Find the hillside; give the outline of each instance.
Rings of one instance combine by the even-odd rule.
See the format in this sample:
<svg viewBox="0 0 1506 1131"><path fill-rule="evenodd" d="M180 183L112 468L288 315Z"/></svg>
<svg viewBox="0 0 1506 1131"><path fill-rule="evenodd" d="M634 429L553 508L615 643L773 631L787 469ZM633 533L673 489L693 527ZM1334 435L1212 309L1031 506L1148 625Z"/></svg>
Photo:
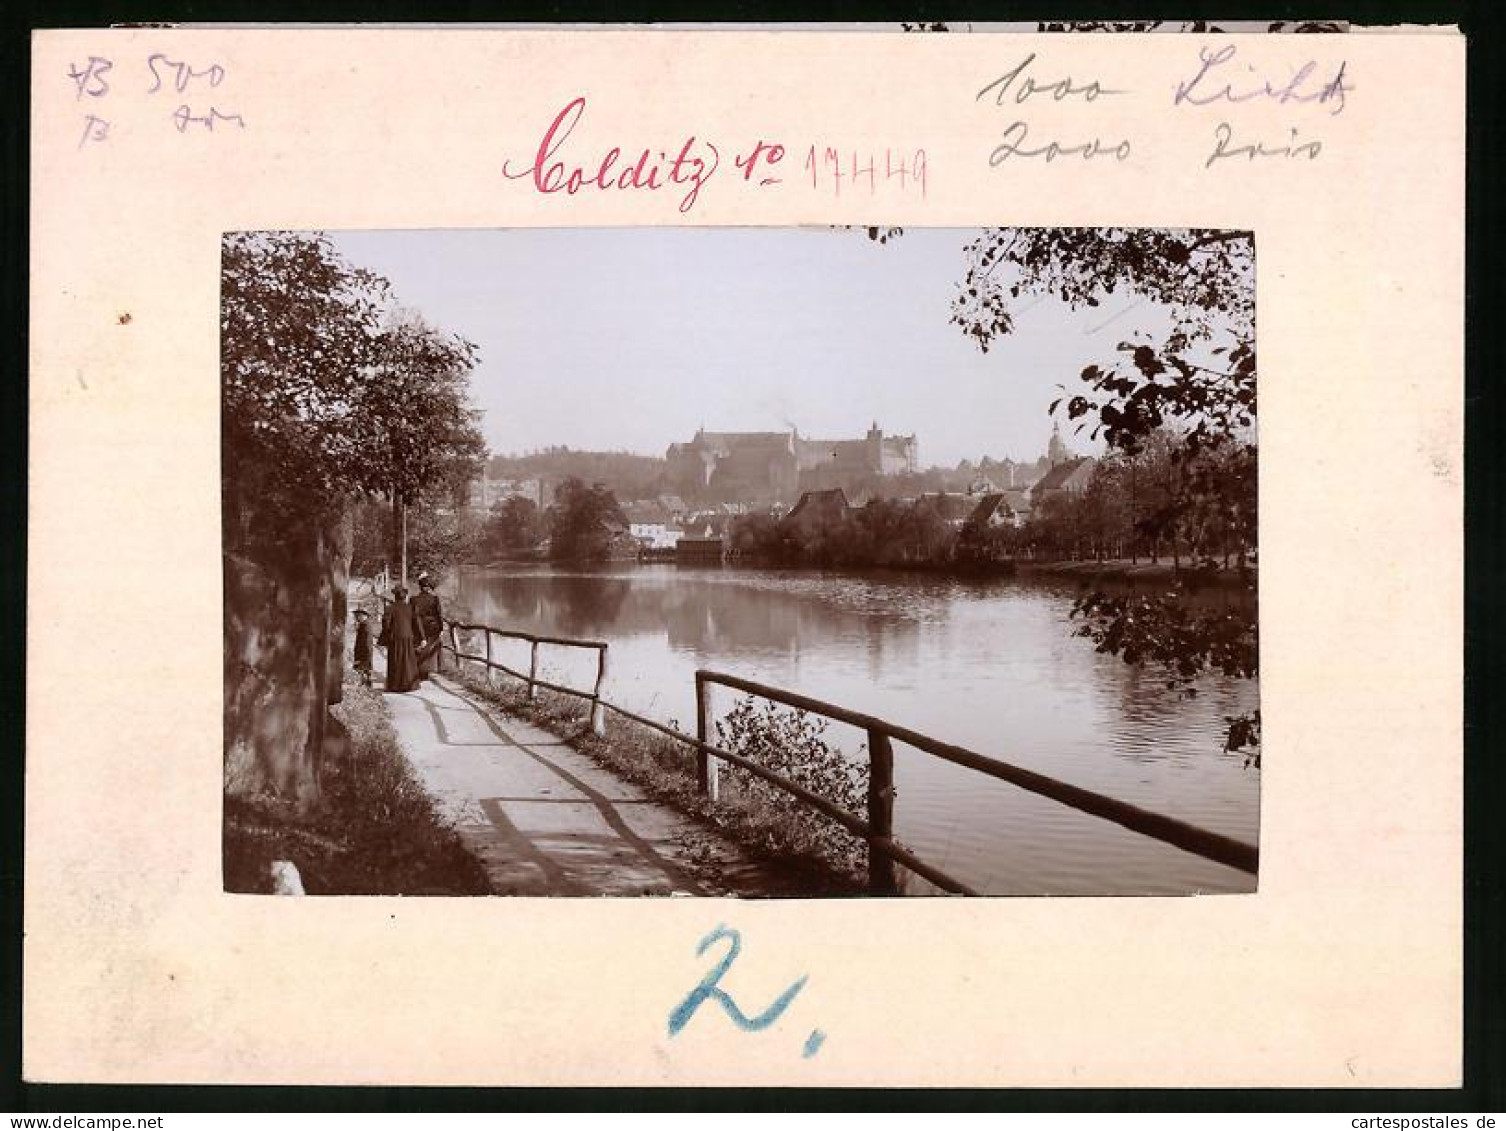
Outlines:
<svg viewBox="0 0 1506 1131"><path fill-rule="evenodd" d="M603 483L621 499L652 497L665 490L666 460L627 452L585 451L556 446L531 453L516 455L493 455L488 462L487 475L494 479L515 479L542 478L550 482L558 482L567 477L575 477L586 483Z"/></svg>

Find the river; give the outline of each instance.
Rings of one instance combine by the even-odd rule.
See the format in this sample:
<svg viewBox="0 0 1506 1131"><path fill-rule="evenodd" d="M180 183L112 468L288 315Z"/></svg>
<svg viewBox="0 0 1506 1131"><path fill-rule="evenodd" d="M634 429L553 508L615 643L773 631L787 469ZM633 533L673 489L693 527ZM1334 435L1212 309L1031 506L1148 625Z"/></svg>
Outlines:
<svg viewBox="0 0 1506 1131"><path fill-rule="evenodd" d="M1221 749L1225 717L1255 708L1256 692L1249 682L1205 677L1190 698L1169 690L1154 672L1135 669L1073 635L1070 614L1077 583L1019 579L977 580L879 572L860 574L623 564L590 569L525 566L463 573L451 609L481 622L545 634L606 639L612 647L606 697L634 711L695 730L694 670L711 667L851 707L991 756L1253 843L1258 839L1260 771ZM923 859L986 893L1015 895L1174 894L1253 891L1255 879L896 743L896 835ZM589 689L594 661L572 650L541 648L541 675ZM859 738L835 724L830 736L856 750ZM720 688L719 710L731 707L735 693Z"/></svg>

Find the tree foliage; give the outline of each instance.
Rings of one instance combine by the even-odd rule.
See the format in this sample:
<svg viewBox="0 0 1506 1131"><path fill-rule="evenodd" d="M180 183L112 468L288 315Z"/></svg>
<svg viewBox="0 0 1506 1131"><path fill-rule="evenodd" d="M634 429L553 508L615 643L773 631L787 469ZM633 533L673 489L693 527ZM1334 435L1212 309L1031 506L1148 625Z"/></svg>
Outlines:
<svg viewBox="0 0 1506 1131"><path fill-rule="evenodd" d="M223 480L226 498L227 535L247 537L271 533L336 508L347 494L372 487L358 454L366 437L365 422L354 409L368 370L377 362L382 314L389 295L385 280L346 264L326 239L286 233L230 233L222 243L221 326Z"/></svg>
<svg viewBox="0 0 1506 1131"><path fill-rule="evenodd" d="M786 565L836 567L937 565L951 560L955 533L932 500L924 498L910 502L878 498L842 516L818 522L759 514L741 516L732 522L729 533L731 551L751 559Z"/></svg>
<svg viewBox="0 0 1506 1131"><path fill-rule="evenodd" d="M407 512L408 561L410 576L426 571L439 578L456 566L472 559L479 547L480 533L466 522L463 509L447 506L437 506L422 496ZM374 576L391 565L391 505L383 501L361 500L353 508L353 546L351 570L355 576Z"/></svg>
<svg viewBox="0 0 1506 1131"><path fill-rule="evenodd" d="M483 552L491 556L497 556L507 552L531 549L544 537L545 527L540 509L532 499L520 496L513 496L494 504L481 537Z"/></svg>
<svg viewBox="0 0 1506 1131"><path fill-rule="evenodd" d="M953 300L951 320L983 351L1012 329L1020 299L1049 295L1073 309L1101 306L1108 298L1149 301L1168 313L1171 326L1158 340L1121 341L1114 356L1082 370L1078 389L1052 404L1106 443L1112 457L1133 461L1158 445L1160 505L1136 521L1136 532L1176 548L1191 534L1217 530L1226 547L1232 540L1241 569L1256 548L1256 448L1255 247L1252 233L1206 229L1002 229L986 229L966 246L964 275ZM1177 588L1163 596L1133 603L1115 602L1093 593L1075 609L1098 648L1134 663L1158 663L1182 678L1187 671L1220 670L1254 678L1259 666L1256 619L1252 610L1240 623L1212 622L1188 612L1184 593ZM1230 749L1258 744L1259 713L1230 720ZM1082 500L1080 508L1101 505L1102 497ZM1228 661L1228 650L1239 651L1238 662Z"/></svg>
<svg viewBox="0 0 1506 1131"><path fill-rule="evenodd" d="M370 370L355 407L368 426L361 455L365 480L380 484L386 476L385 494L410 504L426 493L460 502L470 482L481 473L487 452L478 427L480 415L470 402L469 377L476 360L476 346L459 336L438 330L419 316L407 312L393 317L378 338L378 363Z"/></svg>
<svg viewBox="0 0 1506 1131"><path fill-rule="evenodd" d="M476 347L409 314L396 313L389 283L348 263L325 236L296 233L231 233L222 243L221 345L224 482L228 535L286 537L302 520L335 514L356 497L447 501L478 471L484 450L467 387Z"/></svg>
<svg viewBox="0 0 1506 1131"><path fill-rule="evenodd" d="M580 480L572 477L565 480L556 491L555 500L549 511L550 557L558 561L588 561L601 560L609 556L613 540L628 527L617 500L611 491L600 483L588 487Z"/></svg>
<svg viewBox="0 0 1506 1131"><path fill-rule="evenodd" d="M264 512L337 510L352 494L416 497L471 476L484 450L468 395L468 375L476 357L472 344L440 332L412 316L394 317L389 283L345 261L325 236L294 233L231 233L222 245L221 345L226 489L243 498L254 498Z"/></svg>

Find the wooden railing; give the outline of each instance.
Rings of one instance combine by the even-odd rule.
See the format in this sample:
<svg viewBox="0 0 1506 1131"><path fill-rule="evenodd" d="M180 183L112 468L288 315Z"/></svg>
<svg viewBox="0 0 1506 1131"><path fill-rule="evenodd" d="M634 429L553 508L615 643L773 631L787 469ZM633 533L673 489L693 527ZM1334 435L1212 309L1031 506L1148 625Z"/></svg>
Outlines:
<svg viewBox="0 0 1506 1131"><path fill-rule="evenodd" d="M719 762L726 762L768 782L864 840L868 847L868 889L871 894L892 895L900 890L895 865L900 865L947 892L970 895L981 893L919 858L894 839L894 741L948 762L962 766L1195 855L1252 875L1258 873L1259 852L1257 847L911 730L906 727L795 692L724 673L704 670L696 671L697 731L695 737L607 701L602 694L608 667L607 642L547 636L447 620L443 621L449 642L440 642L460 666L463 662L484 664L489 682L494 669L526 683L530 700L539 688L590 701L592 733L605 736L605 713L612 712L696 750L698 786L713 803L720 797ZM869 780L865 820L784 776L740 754L717 747L709 740L716 726L711 687L722 686L849 725L866 732L869 763ZM594 688L590 692L544 680L537 675L540 645L597 651ZM527 675L493 658L492 636L530 642L530 665ZM458 632L484 632L485 655L461 652Z"/></svg>
<svg viewBox="0 0 1506 1131"><path fill-rule="evenodd" d="M605 735L605 709L609 706L601 696L608 669L608 646L607 642L554 637L446 620L445 625L449 638L447 649L454 657L458 668L463 661L484 664L489 682L492 670L499 670L526 683L528 699L535 700L539 687L591 702L591 728L599 736ZM541 645L596 651L597 660L594 687L590 693L539 678L539 649ZM529 671L526 675L492 658L492 641L494 636L506 639L522 640L530 643L530 658ZM484 633L485 655L461 653L458 631Z"/></svg>
<svg viewBox="0 0 1506 1131"><path fill-rule="evenodd" d="M800 694L724 673L703 670L696 673L699 762L698 769L705 793L717 796L716 767L707 756L728 757L705 742L715 719L709 687L720 685L848 724L867 732L870 763L867 822L861 822L819 798L817 808L869 842L869 891L884 895L897 890L893 864L898 862L946 890L976 895L958 881L923 866L893 841L893 742L897 741L946 761L963 766L1053 800L1072 809L1113 822L1132 831L1249 874L1258 874L1258 848L1189 824L933 738L896 724Z"/></svg>

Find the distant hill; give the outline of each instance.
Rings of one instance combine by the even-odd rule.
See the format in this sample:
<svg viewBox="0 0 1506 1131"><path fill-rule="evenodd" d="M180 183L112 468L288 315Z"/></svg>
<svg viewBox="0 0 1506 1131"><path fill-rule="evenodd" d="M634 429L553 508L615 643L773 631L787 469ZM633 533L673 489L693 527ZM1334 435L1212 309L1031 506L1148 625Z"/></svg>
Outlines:
<svg viewBox="0 0 1506 1131"><path fill-rule="evenodd" d="M621 500L653 497L665 491L667 465L665 459L625 452L586 451L557 446L522 455L494 455L488 460L487 475L493 479L514 479L541 478L554 483L573 476L588 484L603 483Z"/></svg>

